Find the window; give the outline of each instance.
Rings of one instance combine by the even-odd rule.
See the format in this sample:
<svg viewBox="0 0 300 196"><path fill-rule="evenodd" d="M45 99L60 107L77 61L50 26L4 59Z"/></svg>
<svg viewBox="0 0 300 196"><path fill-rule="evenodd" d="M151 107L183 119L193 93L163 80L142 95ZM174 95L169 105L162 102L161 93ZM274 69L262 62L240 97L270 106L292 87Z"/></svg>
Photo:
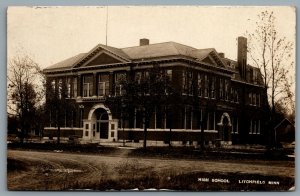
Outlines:
<svg viewBox="0 0 300 196"><path fill-rule="evenodd" d="M211 93L210 97L213 99L215 98L215 85L216 81L215 83L216 79L215 77L212 77L211 88L210 94Z"/></svg>
<svg viewBox="0 0 300 196"><path fill-rule="evenodd" d="M223 99L223 80L224 79L220 78L220 92L219 90L220 94L220 99Z"/></svg>
<svg viewBox="0 0 300 196"><path fill-rule="evenodd" d="M115 130L115 124L111 124L111 130ZM113 136L112 135L112 137L113 137Z"/></svg>
<svg viewBox="0 0 300 196"><path fill-rule="evenodd" d="M135 80L139 85L141 83L142 77L142 73L140 72L136 72L135 75Z"/></svg>
<svg viewBox="0 0 300 196"><path fill-rule="evenodd" d="M200 96L201 98L202 94L202 78L200 73L198 73L198 81L197 79L198 85L198 96Z"/></svg>
<svg viewBox="0 0 300 196"><path fill-rule="evenodd" d="M144 79L147 80L149 79L149 73L150 72L146 71L144 73Z"/></svg>
<svg viewBox="0 0 300 196"><path fill-rule="evenodd" d="M204 95L204 97L208 97L209 82L209 79L206 73L204 76L205 82Z"/></svg>
<svg viewBox="0 0 300 196"><path fill-rule="evenodd" d="M172 70L165 70L164 76L166 77L164 80L164 84L165 88L164 91L165 89L165 94L168 94L170 90L170 86L172 86L171 81L172 83Z"/></svg>
<svg viewBox="0 0 300 196"><path fill-rule="evenodd" d="M89 132L87 131L85 131L85 136L88 137L89 136Z"/></svg>
<svg viewBox="0 0 300 196"><path fill-rule="evenodd" d="M186 94L192 95L193 93L192 84L192 80L193 76L191 71L183 71L183 76L182 74L183 82L183 93Z"/></svg>
<svg viewBox="0 0 300 196"><path fill-rule="evenodd" d="M62 79L59 79L58 86L58 94L60 100L62 97Z"/></svg>
<svg viewBox="0 0 300 196"><path fill-rule="evenodd" d="M172 70L167 70L166 73L167 78L170 83L172 80Z"/></svg>
<svg viewBox="0 0 300 196"><path fill-rule="evenodd" d="M193 95L193 90L192 83L193 75L191 71L189 71L187 72L188 80L188 93L189 95Z"/></svg>
<svg viewBox="0 0 300 196"><path fill-rule="evenodd" d="M93 76L84 76L83 81L83 97L91 97L93 92Z"/></svg>
<svg viewBox="0 0 300 196"><path fill-rule="evenodd" d="M250 124L249 134L260 134L260 126L261 126L260 124L260 120L252 120L251 119Z"/></svg>
<svg viewBox="0 0 300 196"><path fill-rule="evenodd" d="M253 98L252 99L253 105L256 105L256 93L253 93Z"/></svg>
<svg viewBox="0 0 300 196"><path fill-rule="evenodd" d="M98 77L98 96L102 96L109 95L109 74L100 74Z"/></svg>
<svg viewBox="0 0 300 196"><path fill-rule="evenodd" d="M253 80L254 84L257 84L258 80L258 74L257 70L254 69L253 72Z"/></svg>
<svg viewBox="0 0 300 196"><path fill-rule="evenodd" d="M188 72L184 71L182 73L182 78L183 92L184 94L188 94L188 82L187 73Z"/></svg>
<svg viewBox="0 0 300 196"><path fill-rule="evenodd" d="M249 104L252 105L252 93L249 93Z"/></svg>
<svg viewBox="0 0 300 196"><path fill-rule="evenodd" d="M71 96L71 78L67 78L67 97L70 98Z"/></svg>
<svg viewBox="0 0 300 196"><path fill-rule="evenodd" d="M234 91L235 96L234 94L234 100L237 104L239 101L238 90L236 88Z"/></svg>
<svg viewBox="0 0 300 196"><path fill-rule="evenodd" d="M229 98L229 81L227 80L225 80L225 98L227 102Z"/></svg>
<svg viewBox="0 0 300 196"><path fill-rule="evenodd" d="M256 97L257 102L256 100L257 103L257 106L260 106L260 94L258 93Z"/></svg>
<svg viewBox="0 0 300 196"><path fill-rule="evenodd" d="M89 129L89 124L86 124L85 127L85 129Z"/></svg>
<svg viewBox="0 0 300 196"><path fill-rule="evenodd" d="M73 78L73 97L76 98L77 96L77 78Z"/></svg>
<svg viewBox="0 0 300 196"><path fill-rule="evenodd" d="M52 80L51 83L51 87L54 92L55 90L55 80Z"/></svg>
<svg viewBox="0 0 300 196"><path fill-rule="evenodd" d="M122 81L125 81L126 79L126 73L116 73L115 76L115 95L117 96L122 95L124 89L122 87Z"/></svg>

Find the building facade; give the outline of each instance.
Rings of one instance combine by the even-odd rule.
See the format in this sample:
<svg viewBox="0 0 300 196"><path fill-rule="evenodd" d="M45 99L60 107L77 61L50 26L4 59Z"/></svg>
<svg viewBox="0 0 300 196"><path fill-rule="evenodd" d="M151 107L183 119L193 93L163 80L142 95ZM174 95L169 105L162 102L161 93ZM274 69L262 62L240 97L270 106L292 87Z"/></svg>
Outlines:
<svg viewBox="0 0 300 196"><path fill-rule="evenodd" d="M185 101L180 103L180 107L172 107L172 118L167 117L162 108L156 108L150 119L147 140L166 143L170 141L182 144L196 144L203 138L207 144L219 141L228 144L253 143L262 143L266 142L267 132L264 124L268 120L267 111L268 106L266 90L263 84L261 73L258 69L247 64L247 39L239 36L238 40L237 61L226 58L224 53L218 53L214 48L204 49L199 49L173 42L150 44L148 39L140 39L140 45L121 49L100 44L95 47L87 53L82 53L44 69L48 84L46 102L52 96L57 96L59 101L63 96L65 106L59 112L52 107L48 111L48 123L44 130L44 137L56 137L58 119L60 123L60 134L62 138L77 135L85 142L118 141L128 141L139 142L143 140L143 117L138 109L134 108L134 112L129 119L123 121L106 102L107 98L122 96L124 90L120 81L124 80L133 80L137 82L148 77L154 66L158 66L170 80L171 86L178 91ZM200 137L201 127L204 131L204 138ZM196 108L194 103L195 97L198 103Z"/></svg>

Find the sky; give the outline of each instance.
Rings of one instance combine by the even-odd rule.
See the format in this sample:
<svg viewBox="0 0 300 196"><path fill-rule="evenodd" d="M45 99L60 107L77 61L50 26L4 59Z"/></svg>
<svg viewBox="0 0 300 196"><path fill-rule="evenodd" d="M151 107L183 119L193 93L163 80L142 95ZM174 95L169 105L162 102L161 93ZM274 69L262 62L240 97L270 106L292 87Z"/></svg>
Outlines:
<svg viewBox="0 0 300 196"><path fill-rule="evenodd" d="M277 21L276 25L281 36L285 36L290 41L295 42L295 11L293 7L237 7L187 6L136 6L78 7L9 7L7 21L7 54L9 59L19 54L27 54L37 63L43 68L51 65L82 52L87 52L99 43L106 44L106 29L107 31L107 45L119 48L135 46L139 45L139 39L144 38L148 38L150 43L155 43L172 41L191 46L199 49L208 48L214 48L219 52L225 53L225 56L234 60L237 58L237 37L245 35L246 30L253 31L257 20L257 15L264 10L274 11Z"/></svg>

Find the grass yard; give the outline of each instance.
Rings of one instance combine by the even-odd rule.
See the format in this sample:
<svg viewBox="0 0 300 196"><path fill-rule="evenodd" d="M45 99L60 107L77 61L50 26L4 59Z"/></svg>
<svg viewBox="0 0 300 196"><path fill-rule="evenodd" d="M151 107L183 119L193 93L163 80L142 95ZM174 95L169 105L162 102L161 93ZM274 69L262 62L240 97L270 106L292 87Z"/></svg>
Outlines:
<svg viewBox="0 0 300 196"><path fill-rule="evenodd" d="M194 191L214 191L219 190L246 191L258 190L262 191L273 190L289 190L294 184L294 166L288 162L271 161L267 162L253 161L255 162L231 161L212 161L173 159L145 158L139 158L99 155L79 154L43 152L8 150L8 190L98 190L102 191L121 190L167 190ZM241 183L241 180L257 180L261 183Z"/></svg>

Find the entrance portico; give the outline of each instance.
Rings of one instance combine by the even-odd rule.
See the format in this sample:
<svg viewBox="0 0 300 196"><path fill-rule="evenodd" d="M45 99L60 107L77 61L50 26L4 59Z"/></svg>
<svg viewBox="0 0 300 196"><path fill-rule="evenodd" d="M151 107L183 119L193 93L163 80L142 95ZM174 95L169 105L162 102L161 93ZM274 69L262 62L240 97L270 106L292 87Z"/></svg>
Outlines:
<svg viewBox="0 0 300 196"><path fill-rule="evenodd" d="M218 128L219 138L218 138L221 142L221 144L230 145L232 144L231 135L232 130L232 126L230 117L228 113L224 112L221 117L220 122L218 124Z"/></svg>
<svg viewBox="0 0 300 196"><path fill-rule="evenodd" d="M118 120L116 119L112 119L112 115L109 109L103 104L96 104L90 110L88 115L88 119L84 119L83 122L84 127L83 128L83 140L92 142L109 141L117 141L118 136L117 134Z"/></svg>

